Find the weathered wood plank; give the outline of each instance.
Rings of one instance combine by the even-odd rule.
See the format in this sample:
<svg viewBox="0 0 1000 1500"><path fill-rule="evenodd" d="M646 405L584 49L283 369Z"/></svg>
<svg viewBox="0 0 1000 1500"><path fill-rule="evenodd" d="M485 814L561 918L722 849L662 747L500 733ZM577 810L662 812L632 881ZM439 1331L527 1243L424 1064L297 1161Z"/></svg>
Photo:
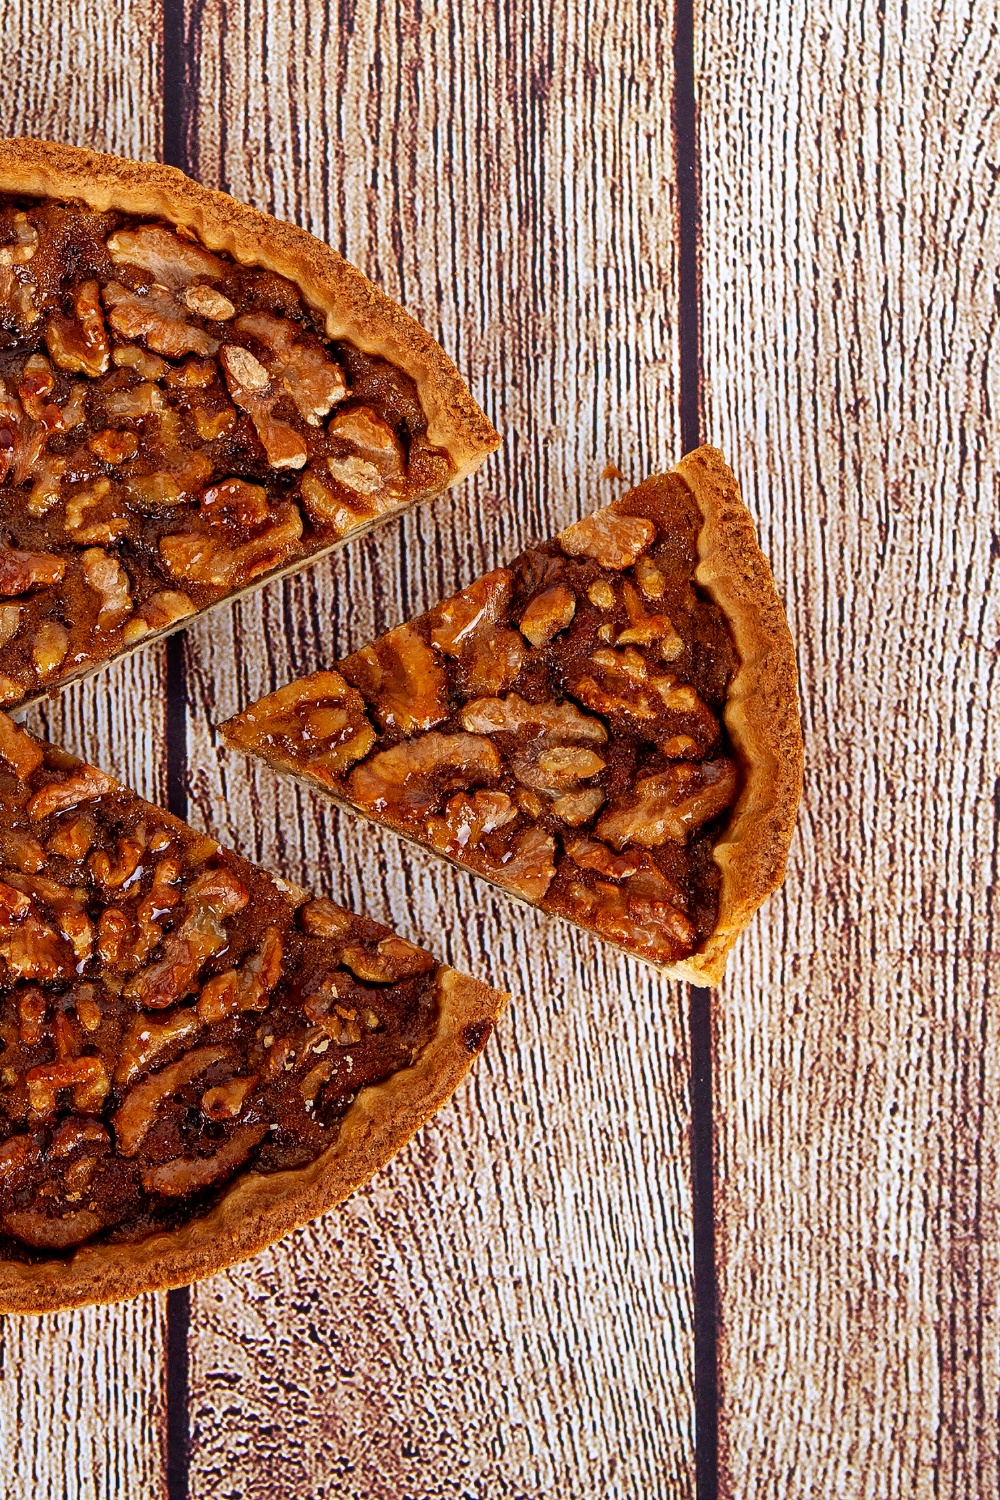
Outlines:
<svg viewBox="0 0 1000 1500"><path fill-rule="evenodd" d="M262 862L368 910L516 993L512 1011L471 1084L368 1191L258 1260L194 1290L192 1306L192 1494L292 1495L691 1496L693 1485L690 1217L687 1154L687 1050L680 996L637 966L515 905L429 857L216 750L205 726L293 675L352 648L617 492L598 476L611 459L633 480L677 456L674 207L670 129L670 16L663 7L574 6L559 15L530 0L471 11L453 2L389 9L370 0L328 9L285 1L200 12L200 175L324 234L437 333L507 436L503 452L476 481L190 634L192 813Z"/></svg>
<svg viewBox="0 0 1000 1500"><path fill-rule="evenodd" d="M41 1317L0 1319L0 1447L4 1494L14 1500L61 1494L79 1500L115 1495L160 1498L163 1484L162 1427L164 1410L163 1297L150 1296L116 1306ZM67 1L18 0L4 10L5 133L40 136L144 158L158 155L160 120L160 7L145 0L126 0L87 9ZM30 711L30 726L121 776L144 795L162 799L164 724L163 647L139 654L67 690L57 699Z"/></svg>
<svg viewBox="0 0 1000 1500"><path fill-rule="evenodd" d="M996 351L998 47L993 15L976 5L698 0L706 435L732 454L789 604L800 653L807 746L807 793L787 887L744 941L717 1013L718 1234L722 1281L722 1427L726 1492L734 1497L968 1497L997 1491L1000 1079L996 976L997 599L995 590L999 369Z"/></svg>

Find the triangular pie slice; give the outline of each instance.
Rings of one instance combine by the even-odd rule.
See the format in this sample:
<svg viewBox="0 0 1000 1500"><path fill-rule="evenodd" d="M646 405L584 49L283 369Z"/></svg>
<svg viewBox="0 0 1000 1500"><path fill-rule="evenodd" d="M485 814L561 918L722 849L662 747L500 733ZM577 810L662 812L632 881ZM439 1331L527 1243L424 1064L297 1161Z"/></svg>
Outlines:
<svg viewBox="0 0 1000 1500"><path fill-rule="evenodd" d="M118 1298L188 1282L253 1253L335 1204L372 1175L450 1095L484 1045L506 997L458 974L378 923L287 886L74 757L36 740L0 713L0 1311L39 1311Z"/></svg>
<svg viewBox="0 0 1000 1500"><path fill-rule="evenodd" d="M209 605L321 555L375 520L453 484L476 467L500 441L444 352L418 324L330 248L303 231L192 182L173 168L24 139L0 142L0 702L10 708L175 627Z"/></svg>
<svg viewBox="0 0 1000 1500"><path fill-rule="evenodd" d="M802 754L792 642L774 584L734 477L714 448L691 452L672 472L644 484L353 655L272 694L222 727L229 743L288 771L535 905L568 918L624 949L694 982L717 983L738 934L783 874L801 788Z"/></svg>

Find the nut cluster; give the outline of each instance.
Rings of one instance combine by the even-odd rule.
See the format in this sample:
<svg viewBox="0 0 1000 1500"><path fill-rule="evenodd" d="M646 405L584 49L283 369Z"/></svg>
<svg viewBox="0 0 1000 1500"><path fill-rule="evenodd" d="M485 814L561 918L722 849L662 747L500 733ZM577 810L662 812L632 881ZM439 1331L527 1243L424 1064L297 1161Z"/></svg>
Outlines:
<svg viewBox="0 0 1000 1500"><path fill-rule="evenodd" d="M427 445L423 416L411 384L403 374L347 345L328 342L293 284L210 251L172 227L45 201L28 209L0 198L0 487L4 496L4 529L0 530L0 704L9 704L171 626L217 598L326 545L375 517L446 484L452 470L446 457Z"/></svg>
<svg viewBox="0 0 1000 1500"><path fill-rule="evenodd" d="M692 952L716 920L718 873L710 854L722 816L735 802L740 781L720 717L735 659L720 611L693 587L699 513L682 479L666 475L568 528L554 541L481 578L453 598L326 670L282 689L225 726L231 742L312 778L344 799L535 904L557 911L656 963L670 963Z"/></svg>
<svg viewBox="0 0 1000 1500"><path fill-rule="evenodd" d="M197 1210L242 1167L270 1170L311 1160L333 1140L340 1117L359 1088L407 1065L429 1036L436 1015L435 965L431 956L376 924L320 899L297 906L270 878L122 788L102 773L38 743L0 713L0 796L6 815L0 834L0 1239L37 1250L63 1249L108 1232L124 1237Z"/></svg>

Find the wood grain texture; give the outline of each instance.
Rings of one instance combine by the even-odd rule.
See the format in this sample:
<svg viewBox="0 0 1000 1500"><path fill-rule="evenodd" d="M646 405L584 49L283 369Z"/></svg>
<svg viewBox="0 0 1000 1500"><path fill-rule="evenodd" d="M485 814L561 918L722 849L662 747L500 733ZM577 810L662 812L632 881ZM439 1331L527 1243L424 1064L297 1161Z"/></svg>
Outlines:
<svg viewBox="0 0 1000 1500"><path fill-rule="evenodd" d="M0 1486L5 1500L34 1500L45 1495L77 1500L123 1495L156 1498L163 1494L162 1428L164 1411L163 1296L148 1296L127 1304L40 1317L0 1317ZM142 158L158 155L160 111L160 19L157 5L122 0L87 8L66 0L14 0L3 10L5 133L34 135ZM28 713L29 727L108 769L156 801L163 797L164 705L163 646L127 658Z"/></svg>
<svg viewBox="0 0 1000 1500"><path fill-rule="evenodd" d="M976 1497L997 1493L1000 1060L996 994L997 720L997 278L998 42L994 15L975 4L698 0L706 437L731 453L790 609L800 654L807 750L806 801L785 891L743 941L717 1013L717 1125L724 1493L748 1497Z"/></svg>
<svg viewBox="0 0 1000 1500"><path fill-rule="evenodd" d="M206 727L295 675L353 648L616 493L599 475L610 458L633 480L677 457L674 198L670 129L670 14L663 5L575 7L563 17L530 0L470 10L455 3L389 7L368 0L329 6L253 3L199 8L199 175L323 234L422 320L454 357L507 439L502 453L471 483L189 634L191 814L262 863L377 915L516 995L512 1009L470 1083L367 1192L258 1260L194 1290L192 1305L192 1495L288 1496L691 1496L693 1488L690 1214L687 1156L687 1049L680 992L591 943L216 747Z"/></svg>

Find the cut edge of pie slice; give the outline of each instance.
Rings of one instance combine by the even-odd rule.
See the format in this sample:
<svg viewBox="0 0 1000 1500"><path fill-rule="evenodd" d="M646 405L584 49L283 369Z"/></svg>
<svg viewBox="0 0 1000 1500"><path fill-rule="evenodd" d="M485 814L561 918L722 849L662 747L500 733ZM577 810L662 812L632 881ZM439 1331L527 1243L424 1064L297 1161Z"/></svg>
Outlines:
<svg viewBox="0 0 1000 1500"><path fill-rule="evenodd" d="M365 934L347 962L364 967L358 953L380 956L386 938L392 950L390 965L418 956L434 994L434 1027L407 1064L359 1089L343 1113L333 1142L307 1164L264 1172L240 1166L208 1210L179 1224L123 1241L85 1243L65 1254L37 1252L28 1261L0 1257L0 1312L36 1313L115 1300L190 1283L259 1252L336 1205L373 1176L451 1096L486 1043L509 997L436 961L386 928L276 878L225 850L106 775L34 737L0 711L0 768L29 789L39 770L72 780L90 779L83 808L98 806L100 797L114 798L130 814L145 814L164 838L172 832L182 847L184 839L244 872L252 871L268 899L288 906L293 924L301 910L321 909L315 923L303 923L307 932L328 936L325 928L352 936L358 928ZM75 1026L86 1042L79 982L67 996L51 984L46 992L20 986L61 1017L65 1035ZM0 886L1 896L23 902L21 892L35 888L51 903L65 889L41 876L23 878L4 870L18 887ZM68 1083L58 1094L60 1110L71 1115L61 1123L87 1126L88 1106ZM138 1077L137 1092L175 1065L160 1068L165 1052L132 1073L129 1088ZM57 1153L55 1119L31 1116L32 1128L53 1139L34 1156ZM150 1023L179 1014L194 1015L197 1005L147 1011ZM299 970L283 970L277 987L300 980L313 955ZM331 1017L342 1029L339 1043L357 1051L357 1032L343 1033L344 1021ZM66 921L64 909L54 922L78 941L81 928ZM252 957L237 973L260 973L260 964ZM13 1139L9 1133L0 1143L0 1169L11 1167L1 1149ZM225 989L232 973L215 979L215 992ZM74 830L65 828L59 847L66 850ZM9 904L2 913L9 938L11 914ZM0 984L0 1001L13 993L9 984ZM101 876L114 884L117 877L104 866ZM330 1045L321 1041L314 1051L325 1052ZM10 856L10 838L4 837L6 857ZM9 982L12 970L0 962ZM68 812L79 811L69 800ZM40 1011L28 1015L36 1022Z"/></svg>
<svg viewBox="0 0 1000 1500"><path fill-rule="evenodd" d="M710 852L718 873L718 902L714 921L689 952L664 962L662 947L645 952L630 939L626 926L650 921L649 891L655 896L667 889L662 870L648 854L657 844L640 829L627 841L618 839L616 864L613 851L587 837L563 835L563 844L574 842L585 864L619 882L620 892L631 888L620 872L639 874L638 907L608 884L613 920L600 926L562 906L551 905L544 893L537 898L509 883L497 864L492 870L457 853L455 846L425 837L380 812L370 797L366 805L350 794L346 777L318 777L310 771L307 756L276 745L267 720L294 707L296 694L308 694L308 685L350 670L355 689L360 681L353 666L364 653L359 652L334 665L332 673L319 673L279 690L221 726L221 734L232 747L257 756L280 772L291 772L306 785L430 848L461 868L483 876L522 900L563 916L628 953L654 963L666 975L703 985L716 985L723 977L729 952L759 906L782 882L801 792L803 755L793 643L768 563L760 550L754 524L742 501L735 477L718 451L706 445L685 456L671 473L681 479L699 514L692 578L703 596L720 611L735 653L721 714L730 749L739 769L724 826L719 827ZM619 683L624 681L623 671L646 674L640 690L649 696L671 694L678 681L652 665L658 651L672 665L682 647L668 617L656 613L656 586L630 584L628 630L600 636ZM500 568L420 618L380 638L365 650L370 652L407 630L435 619L506 571ZM634 513L643 514L643 496L664 481L653 479L608 506L592 519L626 517L634 529ZM533 620L532 633L547 645L546 630L566 628L558 588L547 590L545 605ZM477 698L474 711L459 727L490 731L490 715L496 727L504 727L503 698ZM614 719L603 718L612 730L584 729L575 741L604 756L615 737ZM593 682L578 684L565 702L581 704L597 718L601 698ZM617 557L596 584L637 576ZM459 810L467 825L471 816L509 816L482 803L477 810L467 799ZM681 745L682 735L672 735L671 757L694 753ZM714 754L713 768L728 764L717 743L703 754ZM497 608L484 593L477 601L484 618ZM641 557L642 544L625 543L631 563ZM581 599L578 585L576 603L566 602L566 614L571 622ZM622 902L644 917L621 919ZM666 920L682 931L677 911L669 911ZM681 713L679 725L690 730L696 721ZM644 659L632 644L623 651L622 641L643 643ZM524 664L523 642L521 651L514 650L515 669ZM366 692L364 706L373 722L372 695ZM567 544L566 551L584 550L579 539ZM364 730L365 756L373 749L368 737ZM594 827L600 840L604 833L599 817ZM709 773L724 780L725 769ZM567 537L577 528L570 527L560 536ZM576 525L581 531L591 517ZM428 728L433 715L422 720Z"/></svg>
<svg viewBox="0 0 1000 1500"><path fill-rule="evenodd" d="M291 541L269 563L256 563L248 577L224 586L226 592L196 606L186 599L183 573L161 584L148 618L141 618L145 633L75 664L58 668L13 694L14 679L4 678L0 703L9 710L37 700L51 691L182 627L197 615L237 599L273 579L304 568L388 517L466 478L499 446L500 437L473 397L453 361L419 323L331 247L304 230L194 181L176 168L25 137L0 140L0 194L81 203L96 212L116 210L129 215L162 219L207 250L230 256L238 267L273 272L295 285L310 310L323 320L325 341L346 340L364 355L384 359L414 383L427 426L422 438L429 452L446 456L451 474L401 499L369 499L367 491L332 487L314 476L318 521L306 501L307 521L325 533L306 549ZM105 588L114 589L114 569L99 557ZM0 642L5 644L10 630L0 618ZM20 267L17 244L12 247L15 269ZM250 361L260 376L260 361ZM0 271L13 274L5 261Z"/></svg>

